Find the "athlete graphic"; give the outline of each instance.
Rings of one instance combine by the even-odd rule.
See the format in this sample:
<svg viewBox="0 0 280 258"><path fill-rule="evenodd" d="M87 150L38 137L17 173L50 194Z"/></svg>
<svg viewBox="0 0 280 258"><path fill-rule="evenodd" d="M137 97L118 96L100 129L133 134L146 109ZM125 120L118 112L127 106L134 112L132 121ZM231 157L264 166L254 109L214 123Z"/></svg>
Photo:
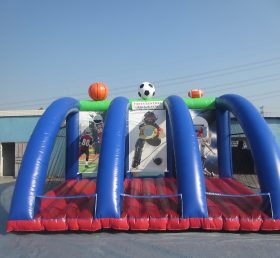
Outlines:
<svg viewBox="0 0 280 258"><path fill-rule="evenodd" d="M93 132L93 144L94 154L99 154L100 152L100 148L102 139L103 129L103 124L100 123L100 124L95 125Z"/></svg>
<svg viewBox="0 0 280 258"><path fill-rule="evenodd" d="M92 137L89 129L86 129L84 133L80 138L80 144L79 157L84 154L86 155L86 158L85 167L88 168L89 153L89 149L90 147L93 143L93 137Z"/></svg>
<svg viewBox="0 0 280 258"><path fill-rule="evenodd" d="M195 126L196 133L198 140L199 148L201 155L202 164L204 173L204 175L209 177L213 177L216 175L211 171L210 171L206 168L206 164L207 156L211 153L215 155L215 154L212 149L210 143L211 145L211 136L208 130L208 124L205 119L205 123L204 124L200 124Z"/></svg>
<svg viewBox="0 0 280 258"><path fill-rule="evenodd" d="M156 147L160 145L161 143L161 138L165 136L163 131L156 122L157 118L157 117L153 112L149 111L144 114L144 116L143 123L140 124L139 129L139 137L136 142L135 147L135 151L132 164L132 168L137 168L140 164L144 145L147 143L152 146ZM157 158L153 160L156 165L160 165L162 162L161 158Z"/></svg>
<svg viewBox="0 0 280 258"><path fill-rule="evenodd" d="M100 115L98 114L94 117L93 122L93 144L94 154L99 154L100 152L100 148L102 140L103 131L104 127L103 117Z"/></svg>

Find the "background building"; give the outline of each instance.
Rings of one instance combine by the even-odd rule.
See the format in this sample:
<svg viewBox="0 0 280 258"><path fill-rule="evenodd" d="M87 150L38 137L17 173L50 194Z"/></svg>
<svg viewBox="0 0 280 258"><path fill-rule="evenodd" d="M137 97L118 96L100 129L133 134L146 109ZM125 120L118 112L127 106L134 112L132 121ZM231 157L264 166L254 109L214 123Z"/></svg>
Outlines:
<svg viewBox="0 0 280 258"><path fill-rule="evenodd" d="M0 176L9 176L16 177L17 175L26 146L27 143L37 122L44 111L42 110L25 110L20 111L0 111L0 172Z"/></svg>
<svg viewBox="0 0 280 258"><path fill-rule="evenodd" d="M4 176L17 177L24 152L28 141L36 124L45 110L26 110L24 111L0 111L0 177ZM233 151L233 158L235 161L234 173L245 174L243 173L250 174L254 173L253 161L252 160L250 148L240 126L234 117L232 117L231 128L231 135ZM64 164L59 163L64 163L65 149L65 134L66 136L65 128L62 127L57 138L52 157L55 161L53 167L49 168L49 170L58 170L63 172ZM280 146L280 116L277 116L268 114L264 114L266 120L274 135L279 146ZM242 152L238 151L234 151L238 148L238 143L240 140L244 143L242 148Z"/></svg>

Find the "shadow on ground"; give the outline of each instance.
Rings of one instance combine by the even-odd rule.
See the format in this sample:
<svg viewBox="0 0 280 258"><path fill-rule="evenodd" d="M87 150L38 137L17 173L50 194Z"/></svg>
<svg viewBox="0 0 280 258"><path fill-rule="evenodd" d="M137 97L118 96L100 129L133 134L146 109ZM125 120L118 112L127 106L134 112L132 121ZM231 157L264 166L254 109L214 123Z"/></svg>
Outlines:
<svg viewBox="0 0 280 258"><path fill-rule="evenodd" d="M14 189L15 182L0 182L0 233L1 235L5 235L6 233L6 224L10 207L11 198L13 193Z"/></svg>

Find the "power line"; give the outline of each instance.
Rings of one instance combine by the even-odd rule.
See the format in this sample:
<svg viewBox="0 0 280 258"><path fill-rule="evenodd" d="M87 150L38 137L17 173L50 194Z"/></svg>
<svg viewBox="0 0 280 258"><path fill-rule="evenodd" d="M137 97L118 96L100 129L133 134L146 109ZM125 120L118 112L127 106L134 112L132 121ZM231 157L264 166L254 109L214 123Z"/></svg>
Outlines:
<svg viewBox="0 0 280 258"><path fill-rule="evenodd" d="M271 78L275 77L277 78L272 79L273 80L278 80L279 77L280 79L280 75L279 73L268 75L256 77L244 80L237 81L228 83L223 83L215 85L207 86L205 87L208 89L212 91L213 88L214 90L218 88L218 89L221 88L225 89L229 88L224 86L230 86L230 88L233 88L229 85L234 85L234 86L238 85L243 84L247 85L248 82L252 82L256 81L258 83L259 79L260 80L267 82L265 81L271 81L271 79ZM270 79L268 80L263 80L265 79ZM241 85L240 87L242 87Z"/></svg>
<svg viewBox="0 0 280 258"><path fill-rule="evenodd" d="M276 94L275 93L271 93L263 96L260 95L260 96L253 97L252 100L256 101L265 99L269 98L274 99L272 98L279 97L280 96L280 92Z"/></svg>
<svg viewBox="0 0 280 258"><path fill-rule="evenodd" d="M208 74L224 72L224 71L240 69L245 67L252 66L256 66L267 63L274 62L276 61L276 64L278 64L280 60L280 56L276 58L268 59L261 61L248 63L246 64L234 66L232 66L225 68L220 69L212 70L206 72L198 73L195 74L178 77L161 80L154 81L154 83L160 83L170 81L195 77L198 77L203 76ZM269 66L271 65L275 65L273 64L269 64ZM256 68L252 68L255 69L257 69ZM258 68L260 67L256 67Z"/></svg>
<svg viewBox="0 0 280 258"><path fill-rule="evenodd" d="M266 96L269 95L274 94L272 95L276 94L280 94L280 90L278 90L280 89L268 92L261 93L250 95L248 96L251 98L261 98Z"/></svg>
<svg viewBox="0 0 280 258"><path fill-rule="evenodd" d="M163 80L153 81L154 84L159 83L159 87L163 88L186 83L201 81L203 80L216 78L237 73L249 71L266 67L274 66L280 64L280 61L279 61L269 64L264 64L253 67L249 67L245 69L241 67L245 67L249 65L249 64L244 65L240 65L238 70L233 70L239 66L235 66L223 69L217 70L213 70L208 72L202 73L198 73L196 74L179 77L172 78ZM131 86L117 87L119 88L115 90L115 92L119 91L122 92L122 90L129 90L127 89L133 86L135 87L135 85L129 85ZM180 79L184 79L184 80L170 84L170 81L182 80ZM267 63L269 61L264 61L262 62L258 62L259 64L263 63ZM200 77L198 76L206 75L209 74L209 76ZM217 72L222 72L220 71L229 71L227 72L219 73ZM280 58L275 58L275 59L276 60L280 60ZM217 73L219 74L210 75L213 73ZM256 63L250 63L253 64L257 64L257 61ZM269 60L275 60L271 59Z"/></svg>
<svg viewBox="0 0 280 258"><path fill-rule="evenodd" d="M241 81L237 81L233 82L220 84L212 86L213 85L203 87L203 90L207 91L207 93L211 93L221 91L221 90L236 89L242 88L250 86L262 85L264 83L268 82L279 81L280 79L280 75L278 74L277 73L278 76L274 78L272 77L276 76L276 74L274 75L266 76L253 78ZM271 78L273 79L269 79L258 81L262 78ZM185 92L181 91L177 93L180 94Z"/></svg>
<svg viewBox="0 0 280 258"><path fill-rule="evenodd" d="M182 84L192 82L219 77L226 75L248 71L265 67L272 66L276 65L280 63L280 57L276 57L278 58L274 58L261 61L248 63L243 65L233 66L221 69L213 70L201 73L197 73L195 74L172 78L161 80L154 81L154 83L163 83L160 88L173 86ZM29 106L37 102L41 102L40 103L53 100L59 97L50 97L48 98L39 99L33 100L24 100L13 102L5 103L1 102L0 106L15 106L13 105L22 106ZM135 87L135 85L130 85L128 86L118 87L118 89L111 90L111 93L116 94L119 92L131 92L136 90L131 88L132 86ZM167 82L179 80L189 78L188 80L184 80L179 82L172 83L172 84L168 83L164 85ZM76 97L83 96L83 97L87 94L69 94ZM221 85L212 86L217 88L222 87L222 83ZM214 74L216 75L209 76L199 77L200 76ZM28 105L17 105L20 104L24 104L31 103ZM199 78L193 79L189 79L197 77ZM223 72L227 70L229 72ZM263 76L263 78L265 77L267 76Z"/></svg>

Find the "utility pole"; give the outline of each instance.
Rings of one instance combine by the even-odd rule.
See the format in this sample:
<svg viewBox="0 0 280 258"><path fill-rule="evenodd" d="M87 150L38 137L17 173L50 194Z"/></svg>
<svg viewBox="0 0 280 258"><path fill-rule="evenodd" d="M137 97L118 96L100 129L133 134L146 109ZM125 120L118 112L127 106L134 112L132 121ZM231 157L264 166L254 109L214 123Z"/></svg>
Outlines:
<svg viewBox="0 0 280 258"><path fill-rule="evenodd" d="M263 117L264 115L264 106L262 106L264 105L260 106L260 113Z"/></svg>

